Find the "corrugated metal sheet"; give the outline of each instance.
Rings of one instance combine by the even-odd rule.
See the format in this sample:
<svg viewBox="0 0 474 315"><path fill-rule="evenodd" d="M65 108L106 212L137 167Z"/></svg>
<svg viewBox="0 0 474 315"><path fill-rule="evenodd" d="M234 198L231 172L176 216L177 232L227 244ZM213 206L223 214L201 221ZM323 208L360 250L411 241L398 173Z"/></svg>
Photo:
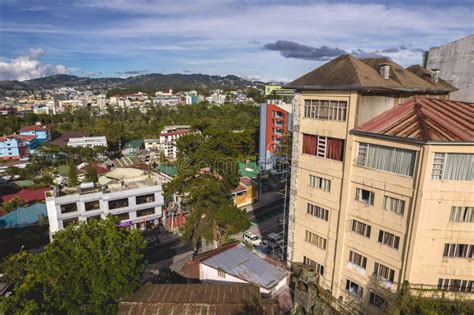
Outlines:
<svg viewBox="0 0 474 315"><path fill-rule="evenodd" d="M264 260L246 249L244 245L241 244L220 254L203 261L204 264L216 269L220 269L229 274L251 283L255 284L266 289L271 289L287 276L284 270L274 266Z"/></svg>
<svg viewBox="0 0 474 315"><path fill-rule="evenodd" d="M410 139L421 141L462 142L474 142L474 103L444 100L422 97L415 97L408 100L403 104L381 114L363 124L359 128L354 129L354 133L361 132L365 132Z"/></svg>

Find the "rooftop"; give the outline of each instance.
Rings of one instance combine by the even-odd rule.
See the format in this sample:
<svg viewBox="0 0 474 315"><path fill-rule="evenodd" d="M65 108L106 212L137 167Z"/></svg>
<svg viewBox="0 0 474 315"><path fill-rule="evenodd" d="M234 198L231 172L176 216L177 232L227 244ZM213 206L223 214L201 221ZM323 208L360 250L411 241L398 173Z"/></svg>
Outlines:
<svg viewBox="0 0 474 315"><path fill-rule="evenodd" d="M68 142L70 138L74 138L81 137L89 136L90 134L86 132L74 131L67 131L63 133L58 137L49 142L51 144L61 147L66 147Z"/></svg>
<svg viewBox="0 0 474 315"><path fill-rule="evenodd" d="M50 188L41 188L37 189L23 189L18 192L14 194L6 195L2 196L2 200L3 202L7 202L16 197L20 198L29 202L32 202L41 201L45 200L45 196L44 194L45 192L50 190Z"/></svg>
<svg viewBox="0 0 474 315"><path fill-rule="evenodd" d="M30 126L25 126L20 129L20 132L37 131L44 131L48 130L46 126L44 125L32 125Z"/></svg>
<svg viewBox="0 0 474 315"><path fill-rule="evenodd" d="M255 254L246 249L244 245L240 244L208 259L201 263L216 269L220 269L229 274L246 281L267 289L271 289L280 282L283 278L287 277L285 271L272 265Z"/></svg>
<svg viewBox="0 0 474 315"><path fill-rule="evenodd" d="M0 137L0 141L5 141L8 139L14 139L22 141L31 141L35 139L37 137L34 135L26 135L12 134L14 135L3 136L5 137Z"/></svg>
<svg viewBox="0 0 474 315"><path fill-rule="evenodd" d="M474 142L474 103L444 100L422 97L412 97L403 104L395 107L371 119L352 131L354 133L367 133L426 142Z"/></svg>
<svg viewBox="0 0 474 315"><path fill-rule="evenodd" d="M442 86L433 84L421 78L414 73L405 69L388 58L384 57L378 58L357 59L356 57L349 55L342 55L317 68L289 83L287 87L303 90L306 89L318 90L325 89L339 89L369 91L392 91L415 92L427 92L445 94L456 89L448 84ZM389 78L385 80L379 73L379 67L383 64L390 65Z"/></svg>
<svg viewBox="0 0 474 315"><path fill-rule="evenodd" d="M197 314L215 315L228 314L263 314L279 314L278 306L276 302L270 301L262 301L258 287L248 284L155 284L147 283L136 292L123 300L118 307L118 314L181 314L185 315ZM261 304L261 310L256 304Z"/></svg>
<svg viewBox="0 0 474 315"><path fill-rule="evenodd" d="M134 139L129 141L124 144L122 149L127 149L131 148L134 149L138 149L144 145L144 140L142 139Z"/></svg>
<svg viewBox="0 0 474 315"><path fill-rule="evenodd" d="M260 168L258 166L256 162L239 162L239 172L241 176L251 178L249 179L256 178L260 172Z"/></svg>
<svg viewBox="0 0 474 315"><path fill-rule="evenodd" d="M0 217L0 228L18 228L27 226L36 223L42 217L47 217L47 212L45 203L38 203L27 207L20 207L13 211L12 211L5 215Z"/></svg>

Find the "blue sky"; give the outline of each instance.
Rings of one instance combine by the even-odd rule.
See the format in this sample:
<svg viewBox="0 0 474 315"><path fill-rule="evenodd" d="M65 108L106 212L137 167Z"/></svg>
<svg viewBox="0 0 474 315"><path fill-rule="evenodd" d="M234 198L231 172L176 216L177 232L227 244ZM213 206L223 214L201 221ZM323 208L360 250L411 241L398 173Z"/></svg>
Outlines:
<svg viewBox="0 0 474 315"><path fill-rule="evenodd" d="M291 80L342 53L352 53L359 56L386 55L405 66L421 62L422 51L474 33L474 0L430 1L299 1L175 0L156 1L150 0L73 0L68 1L34 0L0 0L0 79L25 79L57 73L93 76L126 76L144 73L184 73L235 74L243 77L270 80Z"/></svg>

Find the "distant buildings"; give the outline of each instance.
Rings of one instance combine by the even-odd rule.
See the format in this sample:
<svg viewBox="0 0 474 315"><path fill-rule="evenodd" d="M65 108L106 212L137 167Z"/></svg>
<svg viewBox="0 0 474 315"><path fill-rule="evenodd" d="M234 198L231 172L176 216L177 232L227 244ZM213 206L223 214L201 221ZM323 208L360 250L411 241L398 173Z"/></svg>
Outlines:
<svg viewBox="0 0 474 315"><path fill-rule="evenodd" d="M381 312L404 281L409 281L414 288L463 292L471 292L474 279L474 268L471 262L474 252L474 239L472 210L474 203L472 191L474 158L472 122L473 104L446 100L454 88L433 73L428 77L413 67L405 69L387 58L357 59L349 55L343 55L291 82L288 86L298 91L295 98L288 245L288 259L292 262L302 262L313 267L319 275L319 285L335 297L363 308L365 313L376 314Z"/></svg>
<svg viewBox="0 0 474 315"><path fill-rule="evenodd" d="M99 146L106 147L107 147L107 141L105 136L98 136L96 137L87 137L73 138L69 138L69 140L67 144L67 147L74 147L72 148L79 147L86 147L91 148Z"/></svg>
<svg viewBox="0 0 474 315"><path fill-rule="evenodd" d="M428 69L457 88L458 90L451 93L450 99L461 101L474 102L474 35L470 35L453 42L434 48L430 49L426 56L425 64Z"/></svg>
<svg viewBox="0 0 474 315"><path fill-rule="evenodd" d="M69 224L74 224L94 218L99 219L104 218L109 214L118 217L121 226L142 229L146 229L157 225L162 216L163 198L162 194L161 179L156 176L149 176L140 170L132 168L117 168L99 178L99 188L94 187L91 183L86 183L80 186L76 193L64 194L58 191L47 193L46 201L51 237L58 231L64 228Z"/></svg>
<svg viewBox="0 0 474 315"><path fill-rule="evenodd" d="M291 106L280 102L279 106L274 104L276 101L265 104L261 104L260 109L260 122L259 145L259 163L261 168L265 170L271 170L275 168L276 155L282 147L280 146L287 141L288 132L291 132L291 126L292 118L291 114L292 110Z"/></svg>
<svg viewBox="0 0 474 315"><path fill-rule="evenodd" d="M0 159L8 159L27 160L31 155L33 149L39 145L36 136L32 135L19 135L16 134L0 137Z"/></svg>
<svg viewBox="0 0 474 315"><path fill-rule="evenodd" d="M166 158L171 159L176 159L177 148L176 143L179 138L185 135L196 133L197 132L192 130L190 125L175 125L173 126L165 126L160 134L160 149L164 154Z"/></svg>

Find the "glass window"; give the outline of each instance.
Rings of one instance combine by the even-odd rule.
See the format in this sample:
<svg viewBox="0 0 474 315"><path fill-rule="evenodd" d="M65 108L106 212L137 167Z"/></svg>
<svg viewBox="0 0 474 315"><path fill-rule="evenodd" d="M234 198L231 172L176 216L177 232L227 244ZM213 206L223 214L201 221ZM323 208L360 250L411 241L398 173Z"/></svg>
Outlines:
<svg viewBox="0 0 474 315"><path fill-rule="evenodd" d="M464 207L454 206L451 208L450 221L455 222L474 222L474 217L473 213L474 211L474 207Z"/></svg>
<svg viewBox="0 0 474 315"><path fill-rule="evenodd" d="M356 162L358 166L360 166L398 174L402 175L411 176L413 175L416 153L415 151L397 148L365 143L359 143L358 154Z"/></svg>
<svg viewBox="0 0 474 315"><path fill-rule="evenodd" d="M474 245L466 244L447 243L445 246L443 255L444 257L455 258L473 258L474 250Z"/></svg>
<svg viewBox="0 0 474 315"><path fill-rule="evenodd" d="M379 231L378 242L396 249L400 248L399 247L400 237L394 235L394 234L381 230Z"/></svg>
<svg viewBox="0 0 474 315"><path fill-rule="evenodd" d="M307 203L307 213L311 215L326 221L328 221L328 215L329 211L328 210L315 205L310 203Z"/></svg>
<svg viewBox="0 0 474 315"><path fill-rule="evenodd" d="M68 204L65 204L60 206L61 212L63 214L67 213L76 212L78 210L77 205L76 203L72 203Z"/></svg>
<svg viewBox="0 0 474 315"><path fill-rule="evenodd" d="M355 264L363 268L364 269L366 269L367 259L365 256L363 256L360 254L351 250L350 249L349 256L349 261L354 264Z"/></svg>
<svg viewBox="0 0 474 315"><path fill-rule="evenodd" d="M358 297L362 297L363 295L363 288L358 284L348 279L346 281L346 289L349 293Z"/></svg>
<svg viewBox="0 0 474 315"><path fill-rule="evenodd" d="M310 188L311 187L312 187L320 189L324 191L330 192L331 186L331 181L328 179L327 179L312 175L309 175Z"/></svg>
<svg viewBox="0 0 474 315"><path fill-rule="evenodd" d="M141 204L154 202L155 200L155 194L153 193L151 194L144 195L138 196L136 196L136 204Z"/></svg>
<svg viewBox="0 0 474 315"><path fill-rule="evenodd" d="M432 179L459 180L465 180L472 181L474 178L474 154L443 153L435 153L434 155L432 171Z"/></svg>
<svg viewBox="0 0 474 315"><path fill-rule="evenodd" d="M393 212L399 215L403 215L404 213L405 201L393 197L385 196L384 197L382 208Z"/></svg>
<svg viewBox="0 0 474 315"><path fill-rule="evenodd" d="M136 215L138 217L140 217L154 214L155 212L155 208L146 208L148 209L137 210Z"/></svg>
<svg viewBox="0 0 474 315"><path fill-rule="evenodd" d="M392 282L394 281L394 277L395 271L384 265L377 262L375 262L374 269L374 274Z"/></svg>
<svg viewBox="0 0 474 315"><path fill-rule="evenodd" d="M374 192L359 188L356 188L356 193L355 200L366 204L367 205L373 205L374 203Z"/></svg>
<svg viewBox="0 0 474 315"><path fill-rule="evenodd" d="M387 306L387 300L376 294L372 292L370 292L369 297L369 303L373 305L382 310L384 310Z"/></svg>
<svg viewBox="0 0 474 315"><path fill-rule="evenodd" d="M304 264L313 267L316 271L316 272L320 274L320 275L324 275L324 266L309 258L305 256L304 255L303 262Z"/></svg>
<svg viewBox="0 0 474 315"><path fill-rule="evenodd" d="M62 221L63 223L63 228L65 228L69 225L74 225L79 223L79 221L78 217L76 217L74 218L66 219Z"/></svg>
<svg viewBox="0 0 474 315"><path fill-rule="evenodd" d="M88 211L96 210L100 209L100 202L99 200L95 200L93 201L85 202L85 210Z"/></svg>
<svg viewBox="0 0 474 315"><path fill-rule="evenodd" d="M128 207L129 203L128 202L128 198L122 198L124 199L120 199L112 200L108 202L109 208L110 210L119 208Z"/></svg>
<svg viewBox="0 0 474 315"><path fill-rule="evenodd" d="M339 161L343 161L344 144L344 140L321 136L305 134L303 134L303 153L313 155L322 158L330 159Z"/></svg>
<svg viewBox="0 0 474 315"><path fill-rule="evenodd" d="M371 226L367 224L360 222L356 220L353 220L352 223L352 231L362 235L368 238L370 238L371 230Z"/></svg>
<svg viewBox="0 0 474 315"><path fill-rule="evenodd" d="M128 220L129 220L130 216L129 218L129 214L127 211L126 213L116 214L115 213L114 217L118 218L119 221Z"/></svg>
<svg viewBox="0 0 474 315"><path fill-rule="evenodd" d="M305 100L304 109L304 118L319 119L323 120L344 121L346 120L347 110L347 102L345 101L314 100Z"/></svg>
<svg viewBox="0 0 474 315"><path fill-rule="evenodd" d="M320 248L324 250L326 249L326 243L327 243L326 239L318 235L306 230L305 241Z"/></svg>

